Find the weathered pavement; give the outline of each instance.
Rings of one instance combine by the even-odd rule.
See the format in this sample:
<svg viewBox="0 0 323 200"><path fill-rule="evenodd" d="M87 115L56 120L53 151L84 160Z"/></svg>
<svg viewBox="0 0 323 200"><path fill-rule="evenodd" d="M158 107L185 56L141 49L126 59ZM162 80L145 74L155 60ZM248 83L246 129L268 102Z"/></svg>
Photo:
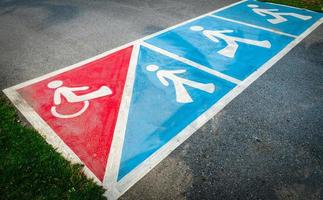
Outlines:
<svg viewBox="0 0 323 200"><path fill-rule="evenodd" d="M141 180L124 195L123 199L235 199L319 199L323 197L323 165L322 161L323 145L323 58L323 27L321 26L316 30L234 100L224 109ZM175 24L229 4L234 1L194 1L188 0L179 2L171 1L90 1L5 1L0 3L0 43L1 89L2 89L69 65Z"/></svg>

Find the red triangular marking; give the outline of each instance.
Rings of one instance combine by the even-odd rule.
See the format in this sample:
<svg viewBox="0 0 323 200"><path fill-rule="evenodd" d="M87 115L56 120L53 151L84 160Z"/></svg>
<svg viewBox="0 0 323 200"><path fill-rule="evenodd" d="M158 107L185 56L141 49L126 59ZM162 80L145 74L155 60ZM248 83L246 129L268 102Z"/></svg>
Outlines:
<svg viewBox="0 0 323 200"><path fill-rule="evenodd" d="M63 73L45 80L36 83L18 90L23 97L57 134L75 153L94 174L102 181L104 176L105 169L114 131L126 78L133 46L121 50L72 70ZM114 94L90 100L88 109L84 113L77 117L65 119L54 117L50 111L53 104L54 89L47 88L47 84L55 80L62 80L65 87L74 87L89 86L89 90L74 93L80 95L95 91L104 85L109 87ZM62 103L56 109L65 114L74 112L82 108L83 103L68 103L65 98L62 98Z"/></svg>

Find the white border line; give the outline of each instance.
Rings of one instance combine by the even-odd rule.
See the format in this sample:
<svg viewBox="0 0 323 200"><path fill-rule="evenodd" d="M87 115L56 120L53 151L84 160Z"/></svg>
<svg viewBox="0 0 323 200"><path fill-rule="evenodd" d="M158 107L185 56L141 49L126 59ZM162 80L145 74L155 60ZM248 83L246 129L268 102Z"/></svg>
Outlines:
<svg viewBox="0 0 323 200"><path fill-rule="evenodd" d="M135 184L137 182L151 170L165 158L174 150L208 121L213 117L220 111L229 103L242 92L251 84L269 69L292 49L301 41L321 24L323 21L322 19L313 24L313 25L297 38L286 46L286 47L264 64L256 71L238 85L227 94L215 104L211 108L201 115L166 144L163 146L124 177L116 184L117 190L120 194L120 196ZM119 196L113 196L114 198L118 198Z"/></svg>

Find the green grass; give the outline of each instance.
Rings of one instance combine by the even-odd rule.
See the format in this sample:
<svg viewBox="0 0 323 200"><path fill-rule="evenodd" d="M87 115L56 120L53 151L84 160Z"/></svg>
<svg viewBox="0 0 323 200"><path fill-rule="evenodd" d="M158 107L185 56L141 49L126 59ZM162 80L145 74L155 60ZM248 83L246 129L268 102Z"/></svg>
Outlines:
<svg viewBox="0 0 323 200"><path fill-rule="evenodd" d="M89 199L103 199L104 190L92 181L87 179L81 171L81 165L72 165L59 154L33 129L18 123L18 117L15 110L3 95L0 94L0 199Z"/></svg>
<svg viewBox="0 0 323 200"><path fill-rule="evenodd" d="M303 8L319 12L323 12L323 0L261 0L263 1L282 4L293 6L296 7Z"/></svg>

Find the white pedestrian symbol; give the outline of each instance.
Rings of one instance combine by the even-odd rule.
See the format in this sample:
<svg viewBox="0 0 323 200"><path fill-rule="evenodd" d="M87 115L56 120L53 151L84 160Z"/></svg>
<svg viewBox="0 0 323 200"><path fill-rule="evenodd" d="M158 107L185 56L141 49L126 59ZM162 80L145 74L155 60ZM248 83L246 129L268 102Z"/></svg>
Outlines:
<svg viewBox="0 0 323 200"><path fill-rule="evenodd" d="M172 81L175 88L176 97L176 101L180 103L189 103L193 102L192 98L191 97L187 91L184 85L190 86L190 87L201 90L208 93L213 93L215 90L215 85L212 83L208 83L206 84L182 78L182 77L177 76L177 74L182 74L186 72L187 71L183 69L175 70L159 70L159 66L155 65L147 65L146 69L151 72L156 72L157 76L161 83L165 86L169 86L169 81Z"/></svg>
<svg viewBox="0 0 323 200"><path fill-rule="evenodd" d="M69 87L63 86L63 82L59 80L51 81L48 85L47 84L48 88L55 89L54 96L54 106L51 107L51 112L55 117L62 118L72 118L76 117L80 115L87 109L89 105L89 101L96 98L107 96L112 94L112 92L110 88L106 86L101 86L98 90L82 95L76 95L75 92L80 91L85 91L89 89L89 86L75 87ZM62 97L63 97L70 103L76 103L83 102L83 107L77 112L70 114L61 114L57 112L56 107L57 106L59 106L62 102Z"/></svg>
<svg viewBox="0 0 323 200"><path fill-rule="evenodd" d="M269 15L275 18L273 19L267 19L267 21L273 24L277 24L282 23L288 21L284 16L288 16L296 18L303 20L308 20L312 18L311 16L308 16L295 13L279 12L278 13L279 9L263 9L258 7L260 6L253 4L248 4L248 7L253 9L252 10L252 11L261 16L265 16Z"/></svg>
<svg viewBox="0 0 323 200"><path fill-rule="evenodd" d="M234 31L232 30L215 30L217 31L211 30L206 30L201 26L191 26L190 29L197 32L202 31L202 32L207 38L216 43L218 43L220 39L224 40L227 44L227 46L218 52L220 54L227 57L232 58L234 57L237 50L239 46L237 42L239 42L265 48L271 48L271 43L267 40L260 41L242 38L237 37L228 35L225 33L231 33Z"/></svg>

